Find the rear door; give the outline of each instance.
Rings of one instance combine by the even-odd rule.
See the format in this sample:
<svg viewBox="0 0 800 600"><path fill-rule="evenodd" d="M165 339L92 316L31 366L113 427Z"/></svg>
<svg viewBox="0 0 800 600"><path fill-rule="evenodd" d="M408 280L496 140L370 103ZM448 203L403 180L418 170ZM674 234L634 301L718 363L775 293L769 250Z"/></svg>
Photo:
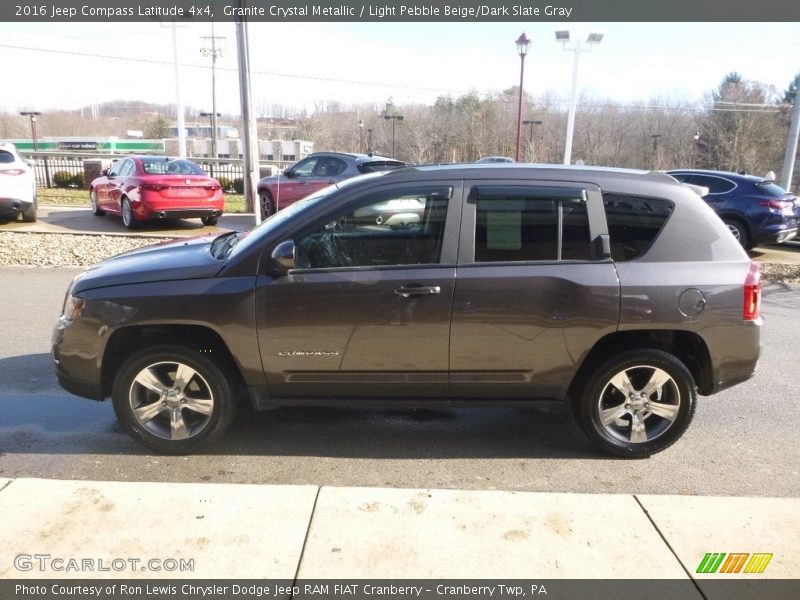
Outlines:
<svg viewBox="0 0 800 600"><path fill-rule="evenodd" d="M339 200L308 226L287 236L295 243L295 268L282 276L259 275L256 292L259 345L271 395L280 398L339 398L416 397L443 398L447 396L451 309L455 280L461 193L460 182L442 182L394 185ZM405 211L378 223L374 217L388 205L405 206L413 202L424 207L421 212Z"/></svg>
<svg viewBox="0 0 800 600"><path fill-rule="evenodd" d="M608 234L600 191L596 186L546 182L473 181L466 182L451 335L451 395L455 397L562 398L584 356L601 337L618 329L620 291L616 271L610 257L604 256L602 237Z"/></svg>

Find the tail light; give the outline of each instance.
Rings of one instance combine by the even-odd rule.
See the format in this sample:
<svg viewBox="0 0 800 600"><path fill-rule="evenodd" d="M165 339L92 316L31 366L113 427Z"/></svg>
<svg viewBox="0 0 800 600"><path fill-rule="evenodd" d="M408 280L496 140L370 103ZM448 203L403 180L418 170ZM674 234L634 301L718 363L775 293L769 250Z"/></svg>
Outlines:
<svg viewBox="0 0 800 600"><path fill-rule="evenodd" d="M221 189L221 185L211 184L210 185L203 186L205 190L215 192L220 189Z"/></svg>
<svg viewBox="0 0 800 600"><path fill-rule="evenodd" d="M759 203L760 206L768 206L771 210L781 211L792 208L794 203L790 200L761 200Z"/></svg>
<svg viewBox="0 0 800 600"><path fill-rule="evenodd" d="M22 169L1 169L0 174L14 176L18 176L24 174L26 171Z"/></svg>
<svg viewBox="0 0 800 600"><path fill-rule="evenodd" d="M744 298L743 319L746 321L756 320L759 316L760 311L761 293L760 268L757 262L751 262L746 279L744 283Z"/></svg>
<svg viewBox="0 0 800 600"><path fill-rule="evenodd" d="M168 185L158 184L140 184L140 190L150 191L154 191L156 192L161 191L168 188Z"/></svg>

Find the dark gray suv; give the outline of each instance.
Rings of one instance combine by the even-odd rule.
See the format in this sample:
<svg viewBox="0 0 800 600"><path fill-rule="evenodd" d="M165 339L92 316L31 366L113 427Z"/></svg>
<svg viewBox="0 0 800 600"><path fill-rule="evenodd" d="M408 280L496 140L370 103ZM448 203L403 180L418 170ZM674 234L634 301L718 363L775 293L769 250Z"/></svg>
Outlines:
<svg viewBox="0 0 800 600"><path fill-rule="evenodd" d="M219 438L229 426L240 402L258 409L292 405L348 404L360 406L511 405L555 399L569 403L585 434L601 449L620 456L643 457L666 448L679 438L692 420L697 394L710 395L753 376L760 350L760 273L721 221L692 190L664 174L606 169L475 164L408 168L354 178L326 188L274 215L254 231L174 242L127 253L94 266L71 283L53 339L53 356L59 381L68 391L100 401L110 396L121 424L134 438L164 453L192 452ZM392 220L360 219L392 202Z"/></svg>

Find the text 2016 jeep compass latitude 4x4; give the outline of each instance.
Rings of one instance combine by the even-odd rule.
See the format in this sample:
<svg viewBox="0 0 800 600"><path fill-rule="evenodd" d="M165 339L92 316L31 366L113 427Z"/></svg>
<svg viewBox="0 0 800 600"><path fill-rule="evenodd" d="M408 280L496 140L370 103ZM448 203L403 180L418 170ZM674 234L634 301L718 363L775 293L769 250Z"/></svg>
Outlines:
<svg viewBox="0 0 800 600"><path fill-rule="evenodd" d="M692 420L697 394L709 395L751 377L760 352L759 271L714 212L688 187L663 174L606 169L512 165L453 165L409 168L355 178L324 189L268 219L255 231L172 242L120 255L90 268L71 283L52 344L59 382L70 392L100 401L110 395L120 423L134 438L168 454L191 452L219 438L229 426L240 401L257 408L328 403L423 405L495 405L553 399L569 402L583 431L602 450L623 456L644 457L668 447L680 437ZM395 211L391 220L362 218L388 203L415 207L406 214Z"/></svg>

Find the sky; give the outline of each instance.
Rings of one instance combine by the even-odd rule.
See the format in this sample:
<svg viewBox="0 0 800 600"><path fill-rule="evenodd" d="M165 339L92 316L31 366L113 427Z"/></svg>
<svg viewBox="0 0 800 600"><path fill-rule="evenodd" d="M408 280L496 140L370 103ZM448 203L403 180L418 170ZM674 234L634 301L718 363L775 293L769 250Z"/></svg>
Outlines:
<svg viewBox="0 0 800 600"><path fill-rule="evenodd" d="M731 71L775 87L781 94L800 68L800 23L602 23L578 24L528 23L250 23L253 102L256 109L277 104L311 111L327 101L384 104L390 97L398 105L413 103L432 104L440 94L458 95L474 90L481 94L505 89L518 84L520 64L514 42L523 30L533 40L525 64L525 91L536 98L549 91L561 101L569 99L573 56L554 41L554 30L565 28L604 32L604 41L580 57L580 90L588 98L621 102L650 101L659 98L698 102ZM118 99L175 103L171 30L152 23L0 23L0 61L3 65L0 111L68 109ZM211 111L211 60L200 53L212 31L210 23L192 24L178 30L183 104L205 111ZM233 114L240 112L234 23L215 23L215 35L226 37L217 67L217 111Z"/></svg>

